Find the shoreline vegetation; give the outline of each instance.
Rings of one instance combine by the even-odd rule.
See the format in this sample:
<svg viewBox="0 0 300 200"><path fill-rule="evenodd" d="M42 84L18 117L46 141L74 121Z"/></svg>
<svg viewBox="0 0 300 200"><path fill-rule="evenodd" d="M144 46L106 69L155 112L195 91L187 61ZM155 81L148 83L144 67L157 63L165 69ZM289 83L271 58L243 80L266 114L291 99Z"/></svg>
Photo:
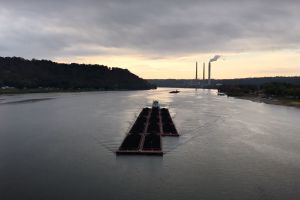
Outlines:
<svg viewBox="0 0 300 200"><path fill-rule="evenodd" d="M18 57L0 57L0 94L38 93L45 92L76 92L93 91L142 90L155 89L156 86L130 72L129 70L115 67L108 67L103 65L79 64L75 63L67 64L53 62L49 60L35 60L37 59L28 60Z"/></svg>
<svg viewBox="0 0 300 200"><path fill-rule="evenodd" d="M291 106L295 107L300 108L300 85L293 85L293 84L273 82L274 83L267 83L259 86L257 85L223 85L218 88L218 94L225 94L230 97L235 97L241 99L250 100L256 102L260 102L268 104Z"/></svg>
<svg viewBox="0 0 300 200"><path fill-rule="evenodd" d="M35 60L37 59L28 60L18 57L0 57L0 95L7 95L33 93L77 92L108 91L117 91L140 90L156 89L156 85L163 87L167 86L176 87L180 86L187 87L201 86L201 82L194 82L190 80L175 80L171 79L161 80L145 80L137 76L126 69L116 68L112 68L102 65L90 65L73 63L69 64L57 63L47 60ZM300 77L266 77L262 78L251 78L239 79L217 80L212 80L212 84L211 89L218 89L219 93L232 97L270 104L292 106L300 108Z"/></svg>
<svg viewBox="0 0 300 200"><path fill-rule="evenodd" d="M255 102L270 104L277 105L290 106L300 108L300 100L298 99L280 98L270 98L272 99L259 97L246 96L242 96L244 97L239 97L237 98L249 100Z"/></svg>
<svg viewBox="0 0 300 200"><path fill-rule="evenodd" d="M0 88L0 95L6 95L21 94L46 93L62 93L85 92L90 92L109 91L135 91L131 89L70 89L52 88L29 88L31 89L24 88L26 89L10 88L4 89Z"/></svg>

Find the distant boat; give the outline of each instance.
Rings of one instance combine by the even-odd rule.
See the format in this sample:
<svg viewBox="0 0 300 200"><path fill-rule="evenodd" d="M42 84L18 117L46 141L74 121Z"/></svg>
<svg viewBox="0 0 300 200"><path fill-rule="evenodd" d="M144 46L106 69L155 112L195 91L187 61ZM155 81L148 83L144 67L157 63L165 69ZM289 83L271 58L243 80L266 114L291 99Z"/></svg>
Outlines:
<svg viewBox="0 0 300 200"><path fill-rule="evenodd" d="M181 91L176 90L175 91L171 91L168 93L179 93Z"/></svg>
<svg viewBox="0 0 300 200"><path fill-rule="evenodd" d="M227 94L220 92L218 92L218 95L221 96L225 96Z"/></svg>

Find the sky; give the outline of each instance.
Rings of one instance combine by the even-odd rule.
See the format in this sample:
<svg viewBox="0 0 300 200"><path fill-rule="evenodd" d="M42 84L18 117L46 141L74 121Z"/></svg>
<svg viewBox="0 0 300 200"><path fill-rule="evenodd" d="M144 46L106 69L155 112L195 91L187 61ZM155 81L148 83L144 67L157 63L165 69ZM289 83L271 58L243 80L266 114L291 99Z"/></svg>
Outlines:
<svg viewBox="0 0 300 200"><path fill-rule="evenodd" d="M230 78L276 76L291 76L300 75L300 1L296 0L164 0L38 0L0 0L0 56L15 56L27 58L46 59L66 63L73 63L102 64L111 67L117 67L126 68L143 78L165 78L188 79L195 77L195 62L198 61L199 68L211 58L217 55L221 55L220 59L212 64L212 78ZM199 69L199 77L202 77L202 69Z"/></svg>

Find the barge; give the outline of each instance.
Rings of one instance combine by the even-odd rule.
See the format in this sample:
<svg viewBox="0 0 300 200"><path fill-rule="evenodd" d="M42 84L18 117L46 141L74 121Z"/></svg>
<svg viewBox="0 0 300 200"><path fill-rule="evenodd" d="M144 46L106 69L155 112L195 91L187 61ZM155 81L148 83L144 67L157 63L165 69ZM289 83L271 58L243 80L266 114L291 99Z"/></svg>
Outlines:
<svg viewBox="0 0 300 200"><path fill-rule="evenodd" d="M162 140L162 136L167 136L178 137L179 135L177 130L170 115L168 108L161 108L158 101L154 101L152 107L153 108L144 107L134 123L118 149L116 152L118 154L145 155L163 155Z"/></svg>

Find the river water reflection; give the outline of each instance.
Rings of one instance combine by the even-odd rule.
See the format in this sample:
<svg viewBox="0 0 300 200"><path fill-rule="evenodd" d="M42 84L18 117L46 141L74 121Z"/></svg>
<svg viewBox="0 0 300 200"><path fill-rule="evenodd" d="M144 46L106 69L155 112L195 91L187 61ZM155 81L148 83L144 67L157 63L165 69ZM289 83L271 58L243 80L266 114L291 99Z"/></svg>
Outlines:
<svg viewBox="0 0 300 200"><path fill-rule="evenodd" d="M143 91L63 93L43 94L27 94L0 97L0 199L6 200L15 199L159 199L231 199L300 199L300 109L282 106L270 105L216 95L216 91L210 90L181 89L179 94L170 94L168 88L161 88L157 90ZM125 134L143 106L150 105L154 99L158 99L162 105L169 107L181 137L177 138L163 138L165 155L161 157L133 156L116 156L114 152L120 144Z"/></svg>

